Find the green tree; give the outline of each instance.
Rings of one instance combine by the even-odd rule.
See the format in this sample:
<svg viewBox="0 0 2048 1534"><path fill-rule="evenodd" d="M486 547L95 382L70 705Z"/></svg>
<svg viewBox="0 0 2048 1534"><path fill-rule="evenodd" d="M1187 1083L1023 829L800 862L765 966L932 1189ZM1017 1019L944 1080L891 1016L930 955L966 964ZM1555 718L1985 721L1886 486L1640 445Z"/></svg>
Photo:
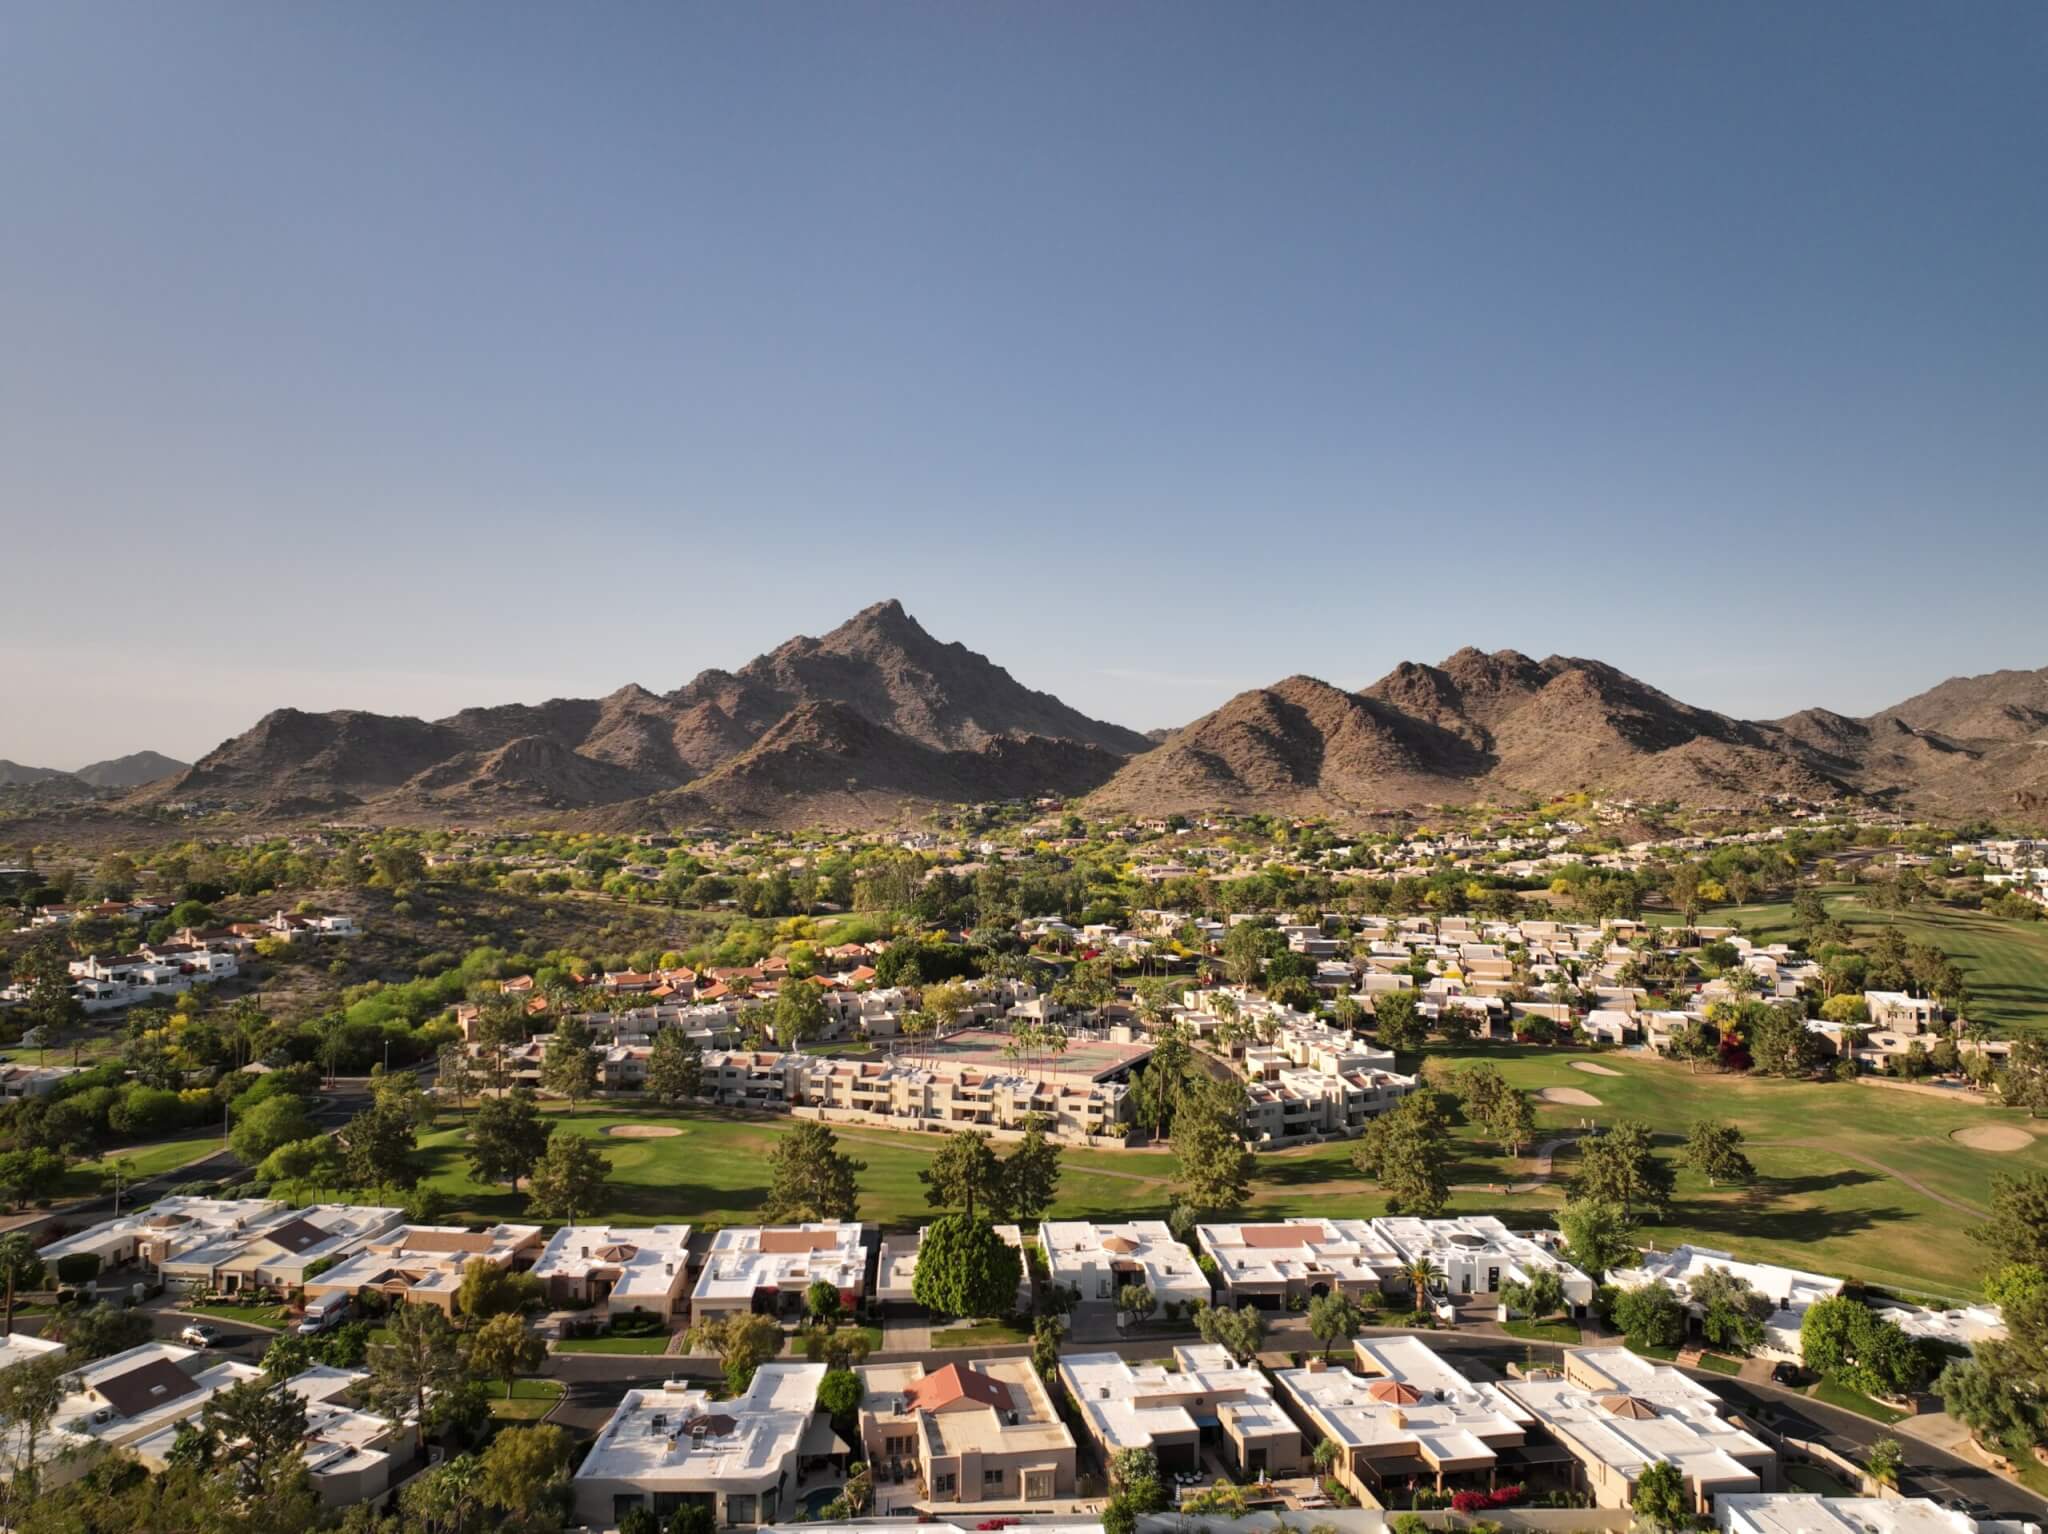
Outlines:
<svg viewBox="0 0 2048 1534"><path fill-rule="evenodd" d="M593 1094L597 1074L597 1061L593 1049L593 1036L589 1027L578 1016L564 1016L557 1025L544 1050L540 1071L540 1083L548 1090L568 1100L572 1116L578 1101Z"/></svg>
<svg viewBox="0 0 2048 1534"><path fill-rule="evenodd" d="M1983 1225L1973 1228L1970 1234L2000 1260L2048 1269L2048 1172L2035 1171L2017 1174L1996 1174L1991 1178L1990 1219Z"/></svg>
<svg viewBox="0 0 2048 1534"><path fill-rule="evenodd" d="M469 1367L477 1376L504 1380L507 1400L512 1398L516 1376L536 1371L547 1357L545 1342L528 1329L522 1317L515 1312L491 1315L467 1335L464 1350Z"/></svg>
<svg viewBox="0 0 2048 1534"><path fill-rule="evenodd" d="M1754 1168L1742 1149L1744 1134L1735 1124L1720 1120L1704 1119L1692 1123L1685 1147L1680 1156L1682 1163L1708 1180L1710 1187L1724 1183L1746 1183L1754 1179Z"/></svg>
<svg viewBox="0 0 2048 1534"><path fill-rule="evenodd" d="M472 1173L479 1181L510 1183L515 1189L530 1174L546 1148L551 1131L540 1115L532 1093L521 1086L502 1096L486 1099L470 1120L468 1160Z"/></svg>
<svg viewBox="0 0 2048 1534"><path fill-rule="evenodd" d="M1426 1033L1416 995L1412 990L1404 989L1377 993L1372 999L1376 1034L1381 1047L1400 1053L1411 1053L1421 1047Z"/></svg>
<svg viewBox="0 0 2048 1534"><path fill-rule="evenodd" d="M1440 1216L1449 1203L1450 1190L1446 1168L1449 1158L1450 1130L1437 1093L1426 1087L1419 1087L1401 1099L1394 1108L1370 1122L1352 1154L1355 1167L1386 1190L1388 1213L1427 1218Z"/></svg>
<svg viewBox="0 0 2048 1534"><path fill-rule="evenodd" d="M44 1355L0 1372L0 1431L21 1445L16 1471L1 1505L8 1511L7 1526L18 1527L18 1510L32 1506L37 1496L41 1468L40 1439L67 1395L64 1380L68 1370L77 1366L77 1360L60 1355Z"/></svg>
<svg viewBox="0 0 2048 1534"><path fill-rule="evenodd" d="M1523 1146L1534 1137L1536 1126L1533 1108L1526 1093L1511 1089L1494 1097L1487 1106L1481 1124L1486 1135L1498 1144L1506 1155L1519 1156Z"/></svg>
<svg viewBox="0 0 2048 1534"><path fill-rule="evenodd" d="M1642 1121L1622 1121L1581 1140L1580 1169L1571 1186L1574 1198L1604 1198L1619 1205L1625 1218L1633 1219L1638 1207L1660 1215L1668 1210L1675 1179L1671 1167L1654 1155L1652 1131Z"/></svg>
<svg viewBox="0 0 2048 1534"><path fill-rule="evenodd" d="M867 1165L838 1151L835 1135L820 1122L798 1119L780 1138L767 1156L772 1180L763 1213L771 1224L856 1220L859 1200L858 1176Z"/></svg>
<svg viewBox="0 0 2048 1534"><path fill-rule="evenodd" d="M339 1135L345 1171L352 1184L363 1188L410 1184L414 1179L411 1159L416 1147L416 1128L409 1112L398 1104L380 1099L345 1123Z"/></svg>
<svg viewBox="0 0 2048 1534"><path fill-rule="evenodd" d="M990 1224L966 1215L945 1215L932 1222L920 1244L913 1282L913 1297L928 1310L944 1316L987 1317L1008 1315L1014 1310L1022 1273L1021 1252L997 1236Z"/></svg>
<svg viewBox="0 0 2048 1534"><path fill-rule="evenodd" d="M773 1010L775 1039L785 1049L796 1049L823 1032L827 1019L827 1009L821 989L810 981L788 981L782 985Z"/></svg>
<svg viewBox="0 0 2048 1534"><path fill-rule="evenodd" d="M703 1066L702 1051L680 1026L662 1028L654 1037L646 1069L646 1090L660 1103L672 1107L694 1099L702 1092Z"/></svg>
<svg viewBox="0 0 2048 1534"><path fill-rule="evenodd" d="M613 1164L589 1137L557 1128L531 1173L529 1185L529 1210L537 1216L573 1223L602 1206Z"/></svg>
<svg viewBox="0 0 2048 1534"><path fill-rule="evenodd" d="M26 1232L17 1230L0 1237L0 1281L5 1287L4 1334L12 1334L18 1290L36 1290L44 1283L46 1270L33 1238Z"/></svg>
<svg viewBox="0 0 2048 1534"><path fill-rule="evenodd" d="M1608 1269L1632 1264L1638 1255L1633 1225L1618 1204L1605 1198L1572 1198L1561 1209L1557 1221L1566 1254L1574 1264L1596 1280Z"/></svg>
<svg viewBox="0 0 2048 1534"><path fill-rule="evenodd" d="M1310 1297L1307 1309L1307 1321L1310 1334L1322 1345L1323 1357L1328 1358L1333 1343L1350 1337L1363 1322L1363 1313L1355 1300L1340 1291L1333 1291Z"/></svg>
<svg viewBox="0 0 2048 1534"><path fill-rule="evenodd" d="M1174 1186L1177 1196L1194 1209L1226 1212L1240 1207L1248 1200L1253 1157L1240 1138L1246 1088L1241 1080L1209 1079L1189 1095L1176 1118L1173 1137L1177 1174Z"/></svg>
<svg viewBox="0 0 2048 1534"><path fill-rule="evenodd" d="M1033 1115L1028 1121L1024 1135L1003 1160L1003 1203L1012 1218L1028 1223L1036 1223L1049 1211L1056 1199L1061 1172L1059 1147L1047 1138L1043 1116Z"/></svg>
<svg viewBox="0 0 2048 1534"><path fill-rule="evenodd" d="M1526 1279L1511 1281L1500 1290L1500 1299L1512 1309L1520 1311L1533 1320L1540 1320L1556 1314L1564 1308L1566 1297L1562 1278L1554 1269L1537 1268Z"/></svg>
<svg viewBox="0 0 2048 1534"><path fill-rule="evenodd" d="M1874 1441L1870 1447L1866 1468L1871 1478L1882 1486L1896 1490L1904 1464L1902 1447L1896 1438L1885 1436Z"/></svg>
<svg viewBox="0 0 2048 1534"><path fill-rule="evenodd" d="M729 1392L735 1395L745 1392L760 1364L773 1358L783 1350L782 1330L772 1317L748 1312L736 1312L699 1321L689 1332L689 1343L693 1350L711 1352L718 1355Z"/></svg>
<svg viewBox="0 0 2048 1534"><path fill-rule="evenodd" d="M313 1136L315 1128L303 1100L293 1095L282 1095L269 1098L257 1104L236 1123L230 1135L230 1147L246 1166L256 1168L279 1146Z"/></svg>
<svg viewBox="0 0 2048 1534"><path fill-rule="evenodd" d="M505 1527L517 1530L558 1529L566 1500L569 1441L560 1428L546 1424L502 1428L479 1457L481 1501L506 1515Z"/></svg>
<svg viewBox="0 0 2048 1534"><path fill-rule="evenodd" d="M538 1307L542 1300L541 1284L529 1273L517 1272L479 1257L470 1259L464 1266L455 1298L456 1311L474 1323L504 1314L518 1314Z"/></svg>
<svg viewBox="0 0 2048 1534"><path fill-rule="evenodd" d="M1762 1344L1765 1336L1765 1321L1774 1306L1747 1281L1735 1275L1728 1268L1708 1266L1688 1284L1691 1303L1701 1311L1701 1332L1707 1342L1725 1352L1746 1355Z"/></svg>
<svg viewBox="0 0 2048 1534"><path fill-rule="evenodd" d="M1684 1476L1677 1465L1669 1460L1651 1460L1638 1474L1631 1498L1630 1510L1657 1530L1673 1530L1685 1527L1689 1520Z"/></svg>
<svg viewBox="0 0 2048 1534"><path fill-rule="evenodd" d="M1008 1183L1003 1166L991 1148L988 1134L973 1130L960 1130L945 1136L927 1168L917 1174L924 1185L927 1203L933 1208L958 1209L971 1221L978 1201L986 1217L999 1221L1008 1218Z"/></svg>
<svg viewBox="0 0 2048 1534"><path fill-rule="evenodd" d="M1614 1300L1613 1321L1634 1348L1674 1346L1684 1338L1686 1326L1685 1306L1667 1286L1654 1282L1622 1290Z"/></svg>
<svg viewBox="0 0 2048 1534"><path fill-rule="evenodd" d="M436 1419L429 1409L429 1399L457 1389L467 1378L456 1332L442 1311L429 1304L406 1304L393 1309L386 1323L384 1337L370 1346L367 1360L371 1377L365 1391L375 1408L395 1418L410 1415L421 1425L423 1435Z"/></svg>
<svg viewBox="0 0 2048 1534"><path fill-rule="evenodd" d="M827 1371L820 1381L816 1398L816 1406L842 1423L851 1421L858 1410L864 1397L864 1385L860 1375L849 1368L835 1368Z"/></svg>
<svg viewBox="0 0 2048 1534"><path fill-rule="evenodd" d="M1223 1347L1239 1364L1248 1364L1256 1357L1264 1341L1266 1326L1264 1312L1250 1306L1236 1308L1209 1306L1199 1310L1195 1317L1197 1330L1203 1341Z"/></svg>

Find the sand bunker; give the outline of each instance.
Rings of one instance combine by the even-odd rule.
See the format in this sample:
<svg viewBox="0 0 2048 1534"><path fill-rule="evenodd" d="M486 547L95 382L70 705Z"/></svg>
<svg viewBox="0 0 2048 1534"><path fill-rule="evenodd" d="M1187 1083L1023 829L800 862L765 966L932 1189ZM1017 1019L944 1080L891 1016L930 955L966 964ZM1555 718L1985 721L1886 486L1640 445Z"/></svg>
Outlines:
<svg viewBox="0 0 2048 1534"><path fill-rule="evenodd" d="M1563 1087L1546 1087L1535 1094L1537 1100L1549 1104L1575 1106L1600 1106L1600 1099L1580 1089Z"/></svg>
<svg viewBox="0 0 2048 1534"><path fill-rule="evenodd" d="M2009 1125L1979 1125L1953 1131L1949 1137L1962 1145L1981 1151L2007 1153L2027 1149L2033 1142L2033 1136L2024 1129Z"/></svg>
<svg viewBox="0 0 2048 1534"><path fill-rule="evenodd" d="M680 1129L670 1126L635 1123L611 1125L603 1132L609 1136L632 1139L652 1139L676 1136L682 1133Z"/></svg>
<svg viewBox="0 0 2048 1534"><path fill-rule="evenodd" d="M1603 1065L1586 1061L1571 1061L1571 1068L1589 1074L1608 1077L1620 1077L1623 1073Z"/></svg>

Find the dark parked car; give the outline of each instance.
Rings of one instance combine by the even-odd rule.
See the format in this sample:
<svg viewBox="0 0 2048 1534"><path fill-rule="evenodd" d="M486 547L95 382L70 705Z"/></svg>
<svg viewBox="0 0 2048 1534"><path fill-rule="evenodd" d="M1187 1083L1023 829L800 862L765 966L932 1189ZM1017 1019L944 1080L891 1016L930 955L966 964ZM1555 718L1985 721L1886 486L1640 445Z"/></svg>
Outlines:
<svg viewBox="0 0 2048 1534"><path fill-rule="evenodd" d="M1785 1386L1803 1386L1809 1382L1809 1377L1804 1369L1797 1364L1788 1361L1776 1364L1772 1369L1771 1378L1774 1383Z"/></svg>

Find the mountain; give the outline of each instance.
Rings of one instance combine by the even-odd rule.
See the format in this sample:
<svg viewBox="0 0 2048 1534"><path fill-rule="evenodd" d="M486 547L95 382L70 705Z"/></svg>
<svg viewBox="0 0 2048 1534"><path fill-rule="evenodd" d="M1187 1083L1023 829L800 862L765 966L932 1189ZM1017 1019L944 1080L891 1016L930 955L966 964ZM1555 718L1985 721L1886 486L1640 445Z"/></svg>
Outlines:
<svg viewBox="0 0 2048 1534"><path fill-rule="evenodd" d="M386 819L485 817L638 805L629 815L711 816L778 823L816 819L826 807L861 821L921 804L1087 791L1106 781L1129 755L1149 748L1145 736L1080 714L1055 697L1025 687L983 655L934 638L894 600L874 604L820 638L796 637L734 671L708 670L666 696L630 684L604 698L468 709L436 722L350 710L321 714L279 709L179 773L138 790L135 807L197 801L279 817L333 811Z"/></svg>
<svg viewBox="0 0 2048 1534"><path fill-rule="evenodd" d="M57 769L32 767L0 758L0 788L25 787L74 776Z"/></svg>
<svg viewBox="0 0 2048 1534"><path fill-rule="evenodd" d="M188 764L155 751L145 750L115 758L96 762L77 770L73 775L93 787L108 789L133 789L185 770Z"/></svg>
<svg viewBox="0 0 2048 1534"><path fill-rule="evenodd" d="M1741 721L1685 704L1601 662L1557 655L1539 662L1510 649L1488 654L1467 647L1434 666L1406 661L1370 687L1351 693L1302 675L1239 695L1126 765L1091 801L1102 809L1156 812L1244 808L1341 817L1428 804L1544 796L1577 789L1700 802L1736 802L1772 792L1831 798L1849 786L1775 726Z"/></svg>

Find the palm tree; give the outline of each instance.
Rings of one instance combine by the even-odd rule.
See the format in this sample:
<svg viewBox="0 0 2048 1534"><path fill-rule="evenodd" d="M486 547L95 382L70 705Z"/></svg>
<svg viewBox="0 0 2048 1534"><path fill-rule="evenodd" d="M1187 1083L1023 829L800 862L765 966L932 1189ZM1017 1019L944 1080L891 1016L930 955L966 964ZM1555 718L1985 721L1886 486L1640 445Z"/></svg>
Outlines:
<svg viewBox="0 0 2048 1534"><path fill-rule="evenodd" d="M1424 1310L1430 1289L1442 1283L1446 1277L1443 1271L1430 1257L1421 1256L1410 1262L1405 1274L1415 1295L1415 1308L1418 1314Z"/></svg>

